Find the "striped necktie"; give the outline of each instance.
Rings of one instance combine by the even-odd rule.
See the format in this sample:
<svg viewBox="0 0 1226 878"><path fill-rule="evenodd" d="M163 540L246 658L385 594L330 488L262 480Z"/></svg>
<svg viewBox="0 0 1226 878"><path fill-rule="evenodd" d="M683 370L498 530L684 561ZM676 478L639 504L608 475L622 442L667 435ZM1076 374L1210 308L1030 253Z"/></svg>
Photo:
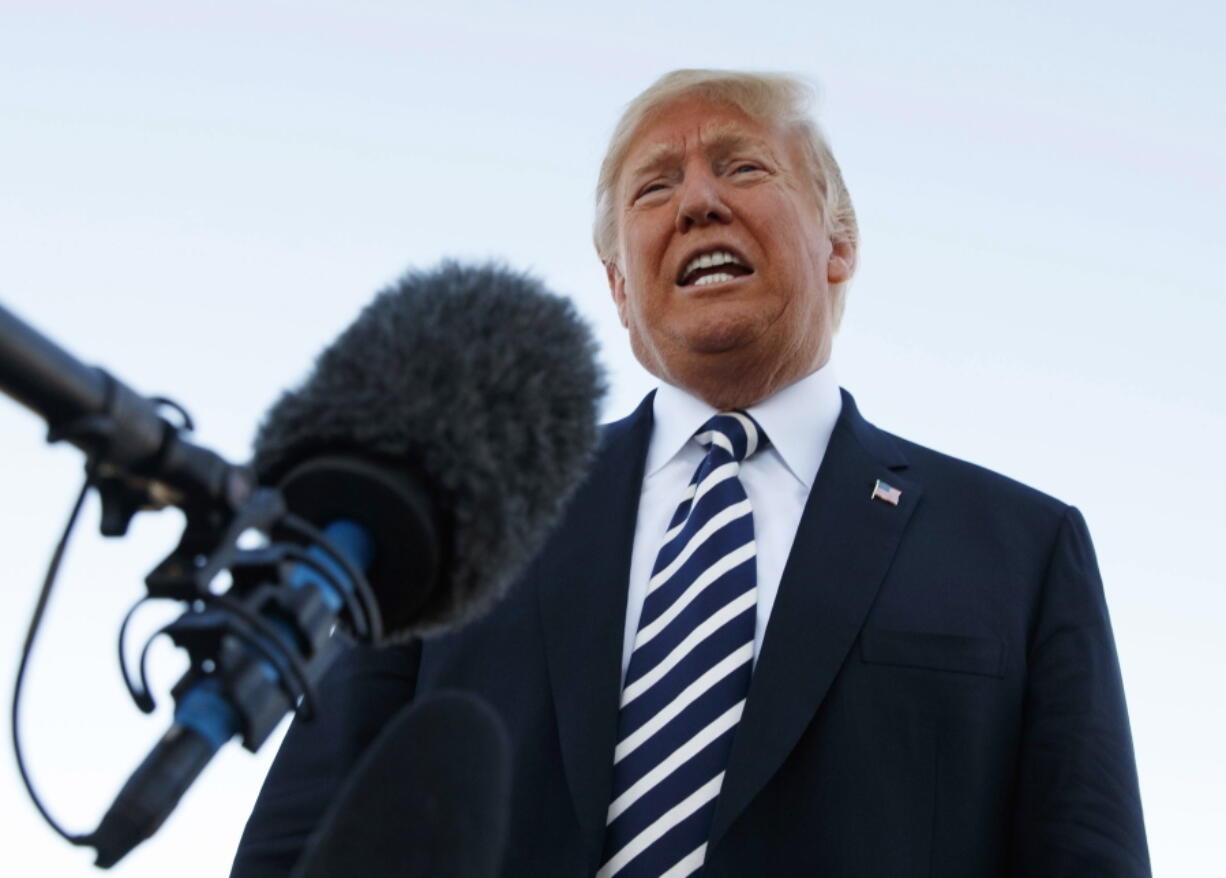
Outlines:
<svg viewBox="0 0 1226 878"><path fill-rule="evenodd" d="M680 878L700 870L735 730L744 707L751 677L756 613L756 551L751 506L738 475L741 462L769 442L748 413L734 411L713 416L694 437L707 451L670 523L651 575L621 697L613 774L613 799L608 810L603 864L596 878Z"/></svg>

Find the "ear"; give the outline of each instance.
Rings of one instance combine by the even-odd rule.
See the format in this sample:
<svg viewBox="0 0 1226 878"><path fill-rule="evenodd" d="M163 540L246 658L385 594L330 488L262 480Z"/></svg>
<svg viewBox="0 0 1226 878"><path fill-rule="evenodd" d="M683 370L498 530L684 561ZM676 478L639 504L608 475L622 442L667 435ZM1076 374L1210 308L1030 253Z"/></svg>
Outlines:
<svg viewBox="0 0 1226 878"><path fill-rule="evenodd" d="M847 240L840 240L832 239L832 248L830 257L827 264L827 281L831 284L840 284L849 281L854 273L856 265L856 249L853 243Z"/></svg>
<svg viewBox="0 0 1226 878"><path fill-rule="evenodd" d="M628 328L628 319L624 277L614 261L605 262L605 269L611 295L617 309L622 326Z"/></svg>

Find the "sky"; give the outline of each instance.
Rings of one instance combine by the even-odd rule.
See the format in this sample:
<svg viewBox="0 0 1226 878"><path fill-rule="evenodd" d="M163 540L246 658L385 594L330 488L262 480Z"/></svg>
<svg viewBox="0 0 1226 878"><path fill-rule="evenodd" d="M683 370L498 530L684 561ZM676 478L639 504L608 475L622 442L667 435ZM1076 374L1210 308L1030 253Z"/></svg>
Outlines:
<svg viewBox="0 0 1226 878"><path fill-rule="evenodd" d="M835 349L835 369L867 418L883 428L1014 477L1081 508L1095 538L1123 668L1155 874L1199 877L1219 867L1226 764L1221 676L1226 669L1226 581L1218 551L1226 525L1216 465L1226 440L1222 210L1226 197L1226 67L1219 47L1226 16L1220 3L1052 2L857 2L483 3L333 2L0 2L0 301L86 362L101 364L142 393L172 395L194 414L198 441L242 461L262 413L380 288L410 267L430 267L445 257L504 260L573 299L598 336L611 384L605 416L623 415L655 384L631 357L590 238L595 171L620 108L661 73L684 66L793 71L818 84L818 116L840 161L859 216L863 248ZM185 666L167 643L151 653L160 709L148 718L131 706L116 671L115 635L146 574L175 543L182 522L174 512L140 517L126 540L103 540L91 502L72 546L28 678L22 721L30 768L52 811L73 831L88 831L168 722L169 688ZM0 541L8 580L0 590L0 673L6 697L40 578L82 474L76 450L46 445L42 421L0 397ZM113 870L117 876L224 875L277 741L253 756L233 744L221 753L161 831ZM0 817L14 874L88 875L90 857L53 836L24 795L11 760L0 761Z"/></svg>

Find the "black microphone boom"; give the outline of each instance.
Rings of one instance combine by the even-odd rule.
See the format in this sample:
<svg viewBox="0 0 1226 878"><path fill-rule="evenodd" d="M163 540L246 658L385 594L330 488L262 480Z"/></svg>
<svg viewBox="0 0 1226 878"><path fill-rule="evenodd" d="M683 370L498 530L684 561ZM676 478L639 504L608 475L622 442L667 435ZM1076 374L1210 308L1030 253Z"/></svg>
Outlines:
<svg viewBox="0 0 1226 878"><path fill-rule="evenodd" d="M47 421L50 441L68 440L97 462L114 468L131 479L136 476L172 489L160 492L151 484L147 502L170 500L177 503L216 504L231 509L247 497L252 482L243 469L234 466L213 451L185 440L176 428L160 415L160 400L144 397L104 370L84 364L0 305L0 389ZM124 517L108 507L104 534L123 535L134 508Z"/></svg>

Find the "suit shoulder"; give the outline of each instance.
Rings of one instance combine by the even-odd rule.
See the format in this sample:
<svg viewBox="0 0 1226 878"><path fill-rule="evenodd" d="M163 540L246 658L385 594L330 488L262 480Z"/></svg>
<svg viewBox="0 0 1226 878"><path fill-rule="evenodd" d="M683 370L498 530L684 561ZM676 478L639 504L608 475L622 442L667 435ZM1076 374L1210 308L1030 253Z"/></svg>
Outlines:
<svg viewBox="0 0 1226 878"><path fill-rule="evenodd" d="M926 493L938 492L973 498L978 508L1012 509L1025 514L1059 520L1064 518L1070 508L1069 504L1055 497L984 466L944 453L896 435L887 433L904 453L908 462L907 475L924 485Z"/></svg>
<svg viewBox="0 0 1226 878"><path fill-rule="evenodd" d="M898 477L914 482L922 491L913 522L914 534L933 545L960 547L960 553L983 553L983 559L1000 567L1001 575L1013 570L1017 582L1040 582L1063 532L1082 521L1074 508L1057 498L990 469L896 436L892 439L907 462Z"/></svg>

